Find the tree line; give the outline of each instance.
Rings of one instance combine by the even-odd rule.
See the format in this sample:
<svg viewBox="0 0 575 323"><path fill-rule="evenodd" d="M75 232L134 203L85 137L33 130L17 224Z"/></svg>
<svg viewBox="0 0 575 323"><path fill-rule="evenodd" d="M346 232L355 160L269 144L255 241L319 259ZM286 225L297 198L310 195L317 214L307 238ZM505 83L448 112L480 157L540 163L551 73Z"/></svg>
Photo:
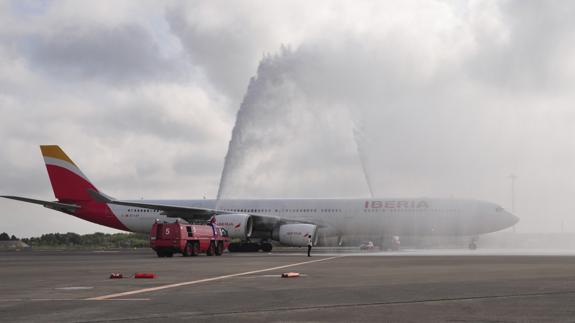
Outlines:
<svg viewBox="0 0 575 323"><path fill-rule="evenodd" d="M67 233L54 233L44 234L39 237L25 238L21 239L21 241L33 247L41 247L45 246L54 247L88 247L111 248L132 248L149 247L148 235L140 233L116 233L112 234L97 232L98 233L80 235L76 233L69 232ZM7 240L20 240L13 235L11 236L5 232L0 235L0 241Z"/></svg>
<svg viewBox="0 0 575 323"><path fill-rule="evenodd" d="M4 232L0 234L0 241L15 241L19 239L15 236L14 235L10 236L8 233Z"/></svg>

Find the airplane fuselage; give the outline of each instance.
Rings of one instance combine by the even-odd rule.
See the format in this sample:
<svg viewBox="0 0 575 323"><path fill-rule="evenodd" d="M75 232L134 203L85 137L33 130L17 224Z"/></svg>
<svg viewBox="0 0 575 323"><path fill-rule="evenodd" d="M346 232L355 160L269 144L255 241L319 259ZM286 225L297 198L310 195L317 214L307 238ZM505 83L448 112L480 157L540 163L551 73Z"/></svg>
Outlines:
<svg viewBox="0 0 575 323"><path fill-rule="evenodd" d="M230 237L244 241L259 239L263 241L278 241L283 244L295 246L306 246L308 237L327 236L374 236L382 237L387 235L416 236L440 235L447 236L475 236L508 228L517 222L518 218L493 203L475 200L424 198L320 199L274 199L178 200L141 200L135 201L117 200L104 194L93 185L75 163L57 145L43 145L41 149L55 196L58 201L46 201L17 196L2 196L11 199L42 205L98 224L126 231L149 233L155 221L201 221L214 220L228 231Z"/></svg>
<svg viewBox="0 0 575 323"><path fill-rule="evenodd" d="M475 200L453 199L425 199L247 199L215 200L204 199L198 200L150 200L137 202L175 205L176 206L206 208L238 213L256 214L314 223L335 232L363 235L439 235L456 236L477 235L497 231L511 226L517 222L517 218L496 204ZM148 233L155 220L174 222L175 218L166 216L157 210L108 204L109 209L115 218L129 231ZM103 212L101 208L97 209L86 207L78 210L78 216L85 219L102 219L101 214L91 214Z"/></svg>

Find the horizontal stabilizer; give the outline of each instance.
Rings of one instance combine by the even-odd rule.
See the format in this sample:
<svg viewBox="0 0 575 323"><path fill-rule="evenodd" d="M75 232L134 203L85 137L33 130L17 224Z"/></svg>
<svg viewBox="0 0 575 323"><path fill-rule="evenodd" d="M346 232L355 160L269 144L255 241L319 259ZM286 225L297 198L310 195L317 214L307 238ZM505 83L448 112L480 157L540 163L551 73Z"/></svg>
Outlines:
<svg viewBox="0 0 575 323"><path fill-rule="evenodd" d="M44 206L44 207L52 209L69 213L74 211L81 207L74 204L68 204L57 202L46 201L16 196L0 196L1 197L30 203L37 204Z"/></svg>

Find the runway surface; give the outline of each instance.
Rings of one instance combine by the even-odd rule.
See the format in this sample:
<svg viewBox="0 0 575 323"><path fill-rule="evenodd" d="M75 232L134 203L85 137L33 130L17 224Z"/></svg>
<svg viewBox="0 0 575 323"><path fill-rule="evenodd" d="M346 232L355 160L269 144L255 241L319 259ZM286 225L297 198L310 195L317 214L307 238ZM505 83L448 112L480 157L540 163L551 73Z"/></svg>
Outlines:
<svg viewBox="0 0 575 323"><path fill-rule="evenodd" d="M303 248L289 251L251 254L225 254L220 257L158 258L149 250L130 250L106 252L90 251L38 251L0 252L0 320L4 322L34 321L67 322L134 321L195 321L228 322L278 321L311 322L318 321L341 322L378 321L383 322L566 322L575 320L575 257L574 253L542 252L484 251L474 252L461 251L378 253L350 253L331 250L316 250L312 258L305 257ZM136 272L151 272L158 275L156 279L108 279L113 271L129 276ZM281 272L296 271L303 275L298 278L280 278Z"/></svg>

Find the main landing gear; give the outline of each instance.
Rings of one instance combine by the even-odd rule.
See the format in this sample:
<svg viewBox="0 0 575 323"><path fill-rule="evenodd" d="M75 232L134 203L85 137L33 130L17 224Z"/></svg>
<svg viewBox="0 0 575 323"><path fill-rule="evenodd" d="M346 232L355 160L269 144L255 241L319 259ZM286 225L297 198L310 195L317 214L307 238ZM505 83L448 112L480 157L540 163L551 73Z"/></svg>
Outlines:
<svg viewBox="0 0 575 323"><path fill-rule="evenodd" d="M228 250L231 252L257 252L261 250L264 252L271 252L273 248L272 244L271 243L266 241L263 241L258 243L254 242L248 242L232 243L228 246Z"/></svg>

